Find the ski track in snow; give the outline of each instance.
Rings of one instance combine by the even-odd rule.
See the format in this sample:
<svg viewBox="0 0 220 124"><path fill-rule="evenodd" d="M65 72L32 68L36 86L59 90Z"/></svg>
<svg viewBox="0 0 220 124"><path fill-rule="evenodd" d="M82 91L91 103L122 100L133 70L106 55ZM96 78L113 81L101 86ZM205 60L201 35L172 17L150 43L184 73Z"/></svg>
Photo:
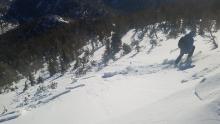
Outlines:
<svg viewBox="0 0 220 124"><path fill-rule="evenodd" d="M8 112L4 114L0 115L0 123L3 122L7 121L18 118L21 114L20 111L11 111L13 112Z"/></svg>

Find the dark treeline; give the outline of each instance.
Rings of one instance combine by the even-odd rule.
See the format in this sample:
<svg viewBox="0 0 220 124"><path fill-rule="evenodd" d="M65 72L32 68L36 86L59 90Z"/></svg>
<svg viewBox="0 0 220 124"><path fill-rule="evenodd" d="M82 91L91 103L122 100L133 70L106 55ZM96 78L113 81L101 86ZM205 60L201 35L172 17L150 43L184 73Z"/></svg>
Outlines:
<svg viewBox="0 0 220 124"><path fill-rule="evenodd" d="M0 12L1 14L5 14L9 7L10 3L10 1L8 0L1 0L0 3Z"/></svg>
<svg viewBox="0 0 220 124"><path fill-rule="evenodd" d="M88 57L94 51L82 51L82 47L88 43L88 41L92 41L93 50L97 49L97 44L101 44L106 46L106 52L103 56L105 62L114 57L115 53L120 50L122 44L120 40L123 35L130 29L142 30L144 32L149 31L152 38L157 39L157 32L160 31L167 35L167 38L177 38L180 34L185 33L187 29L193 30L197 29L199 34L204 35L207 31L210 35L210 39L217 48L217 44L212 33L220 28L220 4L219 0L156 0L157 4L152 4L152 6L140 9L130 12L124 12L107 8L110 14L92 18L74 19L68 18L69 23L60 23L46 29L40 26L42 19L46 18L44 16L21 25L14 29L5 33L0 36L0 87L3 86L9 85L23 76L30 80L31 86L40 83L34 79L32 73L43 67L43 64L47 63L50 74L52 76L58 72L63 73L70 67L70 62L75 61L75 69L85 67L84 64L88 62L86 57L83 59L78 57L82 52L86 52ZM83 74L87 72L80 70L77 74ZM114 33L111 40L108 39L111 35L112 30Z"/></svg>

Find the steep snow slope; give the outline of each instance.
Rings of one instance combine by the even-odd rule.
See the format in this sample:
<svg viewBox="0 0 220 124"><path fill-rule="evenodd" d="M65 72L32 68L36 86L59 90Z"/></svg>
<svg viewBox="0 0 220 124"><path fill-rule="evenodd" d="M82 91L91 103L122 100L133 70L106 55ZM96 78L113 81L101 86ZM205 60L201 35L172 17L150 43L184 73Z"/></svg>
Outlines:
<svg viewBox="0 0 220 124"><path fill-rule="evenodd" d="M11 114L9 113L0 116L0 123L2 119L4 124L59 124L63 123L68 124L153 124L220 124L220 84L219 80L220 74L220 58L220 49L211 50L212 45L207 39L200 37L196 37L196 50L192 60L192 66L184 68L177 68L173 67L173 63L178 55L177 43L178 39L166 40L162 34L160 34L160 44L150 51L151 47L147 36L140 42L141 48L141 52L137 53L134 49L130 54L123 56L120 55L121 51L117 56L122 56L117 61L111 61L108 66L98 71L91 72L85 76L77 79L70 71L63 76L58 76L47 80L45 85L49 84L52 82L58 82L58 87L54 90L50 89L42 92L36 95L36 87L28 91L22 95L17 95L15 93L0 95L1 103L3 98L3 103L11 108L10 111L17 111ZM124 43L130 44L133 41L132 36L136 37L133 29L122 39ZM104 51L104 47L96 51L92 60L100 61ZM17 119L6 121L8 115L19 115ZM19 97L10 104L5 97L11 97ZM26 93L30 96L25 104L23 101ZM220 39L220 31L216 34Z"/></svg>

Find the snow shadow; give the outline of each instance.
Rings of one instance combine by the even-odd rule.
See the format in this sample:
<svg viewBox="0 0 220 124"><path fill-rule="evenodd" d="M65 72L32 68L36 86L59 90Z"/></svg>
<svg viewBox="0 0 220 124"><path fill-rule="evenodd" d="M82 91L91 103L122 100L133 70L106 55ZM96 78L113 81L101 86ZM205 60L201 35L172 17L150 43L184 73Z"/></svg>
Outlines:
<svg viewBox="0 0 220 124"><path fill-rule="evenodd" d="M86 84L79 84L79 85L72 87L66 87L67 90L71 90L76 89L82 87L86 86L84 85Z"/></svg>
<svg viewBox="0 0 220 124"><path fill-rule="evenodd" d="M196 87L195 90L195 95L201 100L211 99L215 97L219 97L220 91L220 73L219 73L217 74L216 74L207 78L205 78L202 80L200 82Z"/></svg>
<svg viewBox="0 0 220 124"><path fill-rule="evenodd" d="M2 123L6 121L7 121L18 118L21 114L19 111L11 111L13 112L9 112L2 115L0 115L0 123Z"/></svg>
<svg viewBox="0 0 220 124"><path fill-rule="evenodd" d="M118 75L138 75L153 74L158 72L162 70L170 69L174 68L174 60L165 60L160 64L145 65L137 66L129 66L123 69L115 71L109 72L107 72L103 73L102 78L108 78Z"/></svg>
<svg viewBox="0 0 220 124"><path fill-rule="evenodd" d="M189 81L190 80L195 80L199 79L204 80L207 75L219 69L220 68L220 64L218 65L216 65L212 67L207 68L203 68L202 70L197 72L193 74L191 74L193 75L183 80L182 79L182 83L185 83Z"/></svg>
<svg viewBox="0 0 220 124"><path fill-rule="evenodd" d="M59 97L65 94L70 92L72 90L66 90L59 92L46 98L39 101L38 104L44 103L44 104L49 102L57 98L58 97Z"/></svg>
<svg viewBox="0 0 220 124"><path fill-rule="evenodd" d="M51 92L47 90L42 92L36 93L35 94L32 98L22 98L25 100L21 100L19 104L15 107L18 108L27 106L25 107L28 109L36 108L38 105L47 103L65 94L66 94L75 89L80 88L85 86L85 84L80 84L72 87L70 86L65 88L64 90L58 91L54 93Z"/></svg>

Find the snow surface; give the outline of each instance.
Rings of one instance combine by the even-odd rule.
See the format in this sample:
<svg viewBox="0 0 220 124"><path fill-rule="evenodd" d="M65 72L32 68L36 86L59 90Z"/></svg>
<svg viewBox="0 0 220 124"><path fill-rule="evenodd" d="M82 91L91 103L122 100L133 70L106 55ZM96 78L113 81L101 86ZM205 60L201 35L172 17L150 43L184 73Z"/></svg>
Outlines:
<svg viewBox="0 0 220 124"><path fill-rule="evenodd" d="M149 39L146 35L140 42L141 50L138 54L134 49L130 54L120 57L117 61L113 61L101 70L91 72L80 78L76 78L71 72L67 72L64 76L57 75L46 80L44 84L32 87L22 94L21 88L11 93L0 95L0 111L3 111L3 106L8 107L8 112L0 115L0 123L9 124L59 124L63 123L68 124L220 124L220 49L212 50L212 45L209 39L197 36L195 44L196 48L192 61L192 68L179 69L174 67L173 63L178 55L177 43L178 39L173 39L167 40L160 32L159 36L161 42L155 48L150 51L151 45L148 43ZM135 31L131 30L122 39L124 43L131 44L135 35ZM104 52L104 46L95 52L91 60L101 61L101 57ZM57 83L57 89L49 88L53 82ZM220 39L220 31L215 34Z"/></svg>

